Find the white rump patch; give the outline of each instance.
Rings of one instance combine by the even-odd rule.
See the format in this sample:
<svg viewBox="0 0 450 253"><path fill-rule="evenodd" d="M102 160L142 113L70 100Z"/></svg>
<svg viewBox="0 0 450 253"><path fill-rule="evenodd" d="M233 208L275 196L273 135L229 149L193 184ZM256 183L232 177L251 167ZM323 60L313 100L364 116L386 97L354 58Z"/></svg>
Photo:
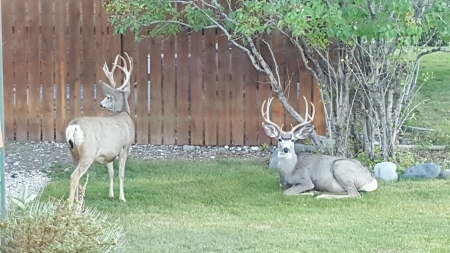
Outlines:
<svg viewBox="0 0 450 253"><path fill-rule="evenodd" d="M374 178L371 183L367 184L362 187L361 187L360 191L363 191L368 192L375 191L377 189L378 185L377 180Z"/></svg>
<svg viewBox="0 0 450 253"><path fill-rule="evenodd" d="M83 141L84 143L84 135L79 125L69 125L66 130L66 141L68 144L70 140L72 141L74 145L80 145Z"/></svg>

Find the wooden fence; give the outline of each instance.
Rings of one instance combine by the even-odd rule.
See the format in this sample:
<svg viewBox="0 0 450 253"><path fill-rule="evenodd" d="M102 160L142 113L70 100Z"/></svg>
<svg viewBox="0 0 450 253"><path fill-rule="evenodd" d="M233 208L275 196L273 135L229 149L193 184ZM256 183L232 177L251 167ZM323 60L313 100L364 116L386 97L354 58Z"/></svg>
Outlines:
<svg viewBox="0 0 450 253"><path fill-rule="evenodd" d="M64 141L65 137L64 131L67 124L72 118L85 115L107 115L99 106L101 96L96 89L97 80L106 80L101 67L106 61L110 66L116 55L126 52L135 59L131 83L133 84L129 101L132 115L136 125L136 141L141 144L252 145L271 142L261 128L260 106L272 93L266 77L258 73L244 53L230 45L225 36L215 29L189 33L183 32L176 36L152 38L135 44L132 33L122 36L113 34L100 0L2 0L5 130L7 140L27 141L31 140ZM314 123L319 134L325 134L323 109L317 84L298 60L296 50L277 33L267 37L275 50L283 84L289 94L289 100L303 115L304 109L303 95L315 104L316 116ZM274 101L272 112L273 121L279 124L295 123L291 117L285 114L279 102ZM262 47L263 54L268 55L266 48Z"/></svg>

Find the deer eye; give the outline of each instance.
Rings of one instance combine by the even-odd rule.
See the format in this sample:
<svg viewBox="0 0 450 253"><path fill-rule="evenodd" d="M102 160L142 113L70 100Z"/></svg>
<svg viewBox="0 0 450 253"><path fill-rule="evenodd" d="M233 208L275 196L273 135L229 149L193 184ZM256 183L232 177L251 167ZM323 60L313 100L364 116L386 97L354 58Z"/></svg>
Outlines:
<svg viewBox="0 0 450 253"><path fill-rule="evenodd" d="M281 142L283 140L280 138L277 140Z"/></svg>
<svg viewBox="0 0 450 253"><path fill-rule="evenodd" d="M291 142L294 142L295 140L296 139L291 139Z"/></svg>

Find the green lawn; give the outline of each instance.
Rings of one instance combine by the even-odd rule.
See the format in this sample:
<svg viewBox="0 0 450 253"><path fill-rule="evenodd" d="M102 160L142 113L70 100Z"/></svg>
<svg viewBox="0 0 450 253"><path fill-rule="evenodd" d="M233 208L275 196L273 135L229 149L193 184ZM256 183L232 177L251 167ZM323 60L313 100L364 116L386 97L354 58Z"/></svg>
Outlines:
<svg viewBox="0 0 450 253"><path fill-rule="evenodd" d="M421 127L432 128L438 130L437 132L428 135L424 140L433 144L450 145L450 98L450 53L442 52L438 52L424 56L421 60L421 68L419 76L418 85L423 84L417 97L414 102L416 104L425 100L428 100L426 102L415 109L413 117L406 124ZM428 75L432 77L428 82L423 82L424 75Z"/></svg>
<svg viewBox="0 0 450 253"><path fill-rule="evenodd" d="M158 160L136 161L130 160L127 165L125 189L127 203L119 203L117 197L112 201L108 199L108 178L105 166L94 166L88 171L90 176L86 194L86 204L108 214L111 219L119 219L126 230L129 252L334 252L447 252L450 247L450 196L448 192L450 181L405 181L381 184L377 191L363 194L361 199L321 200L305 196L285 197L279 187L277 173L269 170L261 162L232 160L210 161L164 161ZM43 193L43 198L68 196L69 174L62 172L66 166L54 167L53 180ZM116 182L116 194L118 194L118 182Z"/></svg>

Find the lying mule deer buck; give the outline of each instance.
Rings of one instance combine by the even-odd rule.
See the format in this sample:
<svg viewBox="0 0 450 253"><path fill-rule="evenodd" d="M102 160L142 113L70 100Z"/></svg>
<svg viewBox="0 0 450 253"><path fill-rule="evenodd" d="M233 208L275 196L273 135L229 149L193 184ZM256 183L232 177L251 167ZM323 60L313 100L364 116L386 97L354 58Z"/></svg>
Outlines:
<svg viewBox="0 0 450 253"><path fill-rule="evenodd" d="M103 164L107 164L108 172L110 180L109 193L110 198L114 198L113 187L113 179L114 175L113 162L119 156L119 183L120 189L119 196L119 200L125 202L124 191L123 186L125 165L129 148L134 143L135 135L135 127L131 117L129 105L127 100L130 94L130 79L133 66L133 60L125 53L128 59L130 65L128 70L126 60L121 56L117 56L110 72L106 62L103 68L103 70L109 81L109 85L100 80L99 85L101 91L106 97L101 102L101 106L111 112L110 116L84 117L75 118L71 121L66 129L66 141L69 146L73 161L76 168L71 175L70 180L70 193L69 200L73 203L75 196L78 201L78 188L80 179L94 162ZM116 67L120 69L124 72L125 76L123 83L119 88L115 88L114 72ZM119 57L124 65L123 67L118 65Z"/></svg>
<svg viewBox="0 0 450 253"><path fill-rule="evenodd" d="M308 105L305 97L306 106L305 121L295 126L288 132L283 131L282 128L270 120L269 113L270 105L273 98L269 98L266 112L264 112L264 108L266 101L262 104L261 112L265 122L262 123L263 128L268 136L278 139L278 162L277 166L280 178L280 183L286 195L313 195L315 191L321 191L335 194L323 194L316 197L327 199L355 197L360 197L359 191L364 191L368 192L376 190L378 186L376 179L370 171L358 161L356 160L325 155L305 153L296 154L294 148L295 141L308 138L312 134L314 127L311 123L315 114L315 109L312 103L313 112L311 117L308 113Z"/></svg>

